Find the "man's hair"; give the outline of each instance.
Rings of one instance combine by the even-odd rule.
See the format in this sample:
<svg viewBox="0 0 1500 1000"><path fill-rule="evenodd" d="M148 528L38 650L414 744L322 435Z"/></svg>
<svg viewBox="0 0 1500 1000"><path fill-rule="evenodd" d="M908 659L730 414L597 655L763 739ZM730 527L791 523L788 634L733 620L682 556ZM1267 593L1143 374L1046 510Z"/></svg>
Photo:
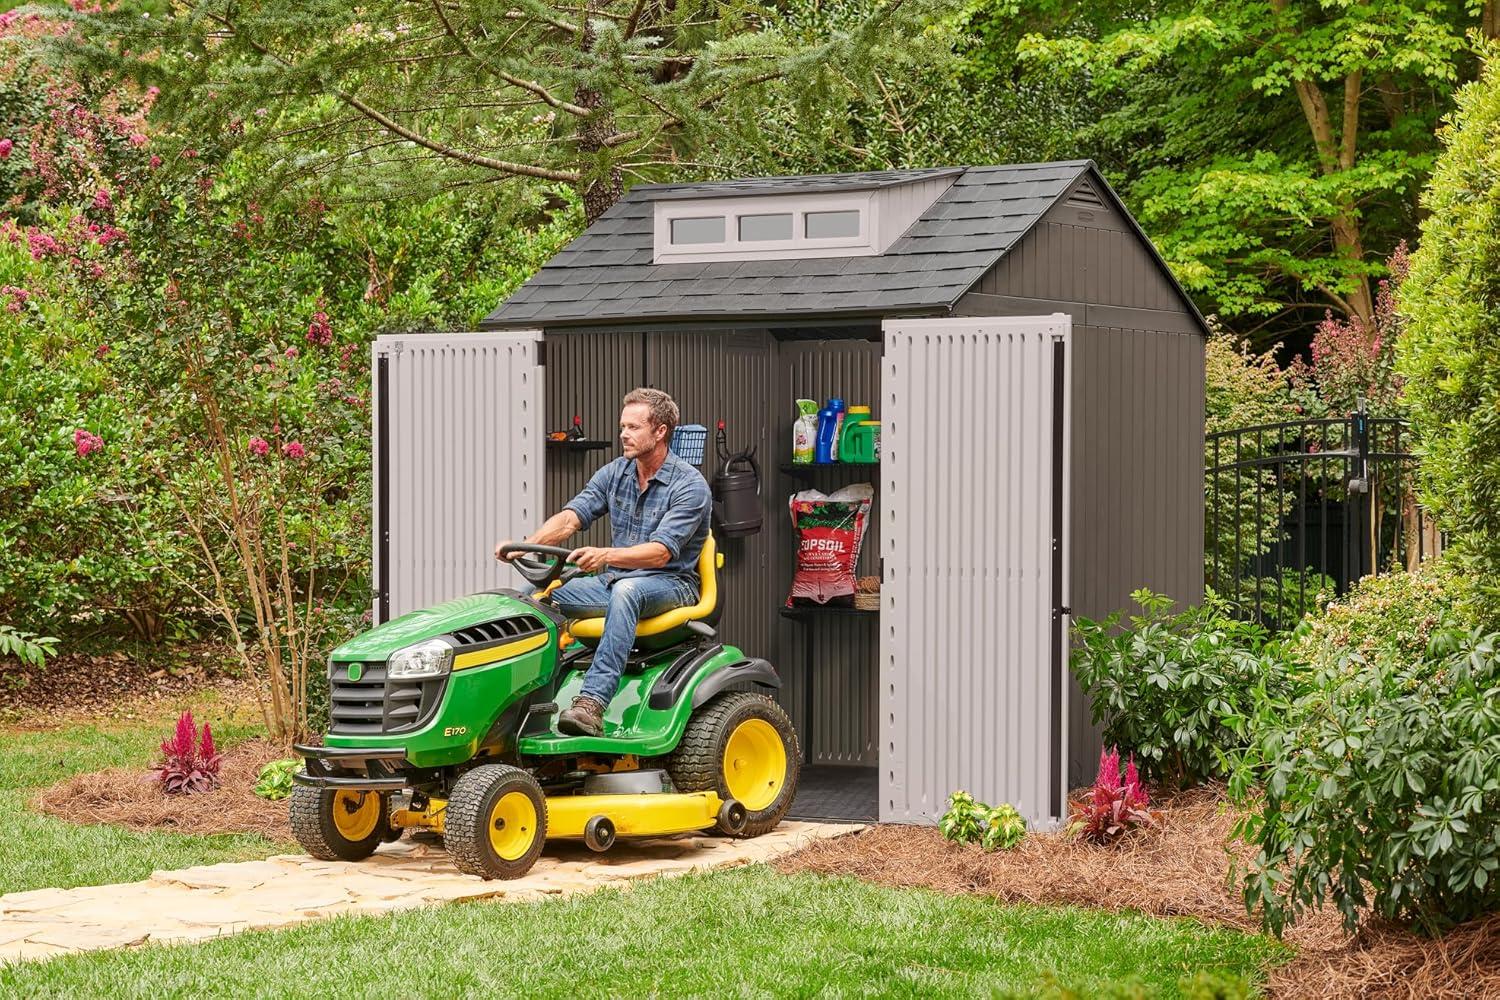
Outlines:
<svg viewBox="0 0 1500 1000"><path fill-rule="evenodd" d="M622 407L634 404L643 404L648 407L650 418L653 424L666 427L669 439L672 432L678 424L680 419L679 407L669 394L661 390L650 388L637 388L627 393L623 400Z"/></svg>

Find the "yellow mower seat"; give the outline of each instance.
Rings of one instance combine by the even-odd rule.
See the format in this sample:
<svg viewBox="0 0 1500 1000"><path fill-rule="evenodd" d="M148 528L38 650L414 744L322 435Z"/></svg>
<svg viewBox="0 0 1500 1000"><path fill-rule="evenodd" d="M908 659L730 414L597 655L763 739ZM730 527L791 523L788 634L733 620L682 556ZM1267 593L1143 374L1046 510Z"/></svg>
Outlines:
<svg viewBox="0 0 1500 1000"><path fill-rule="evenodd" d="M638 644L654 646L674 641L689 621L706 621L712 624L717 621L719 614L718 570L723 564L723 556L718 554L714 537L710 533L706 538L698 560L697 568L700 580L700 597L694 605L677 608L658 615L640 620L637 625L636 634L638 640L649 640ZM567 626L568 633L590 646L603 637L605 616L571 620Z"/></svg>

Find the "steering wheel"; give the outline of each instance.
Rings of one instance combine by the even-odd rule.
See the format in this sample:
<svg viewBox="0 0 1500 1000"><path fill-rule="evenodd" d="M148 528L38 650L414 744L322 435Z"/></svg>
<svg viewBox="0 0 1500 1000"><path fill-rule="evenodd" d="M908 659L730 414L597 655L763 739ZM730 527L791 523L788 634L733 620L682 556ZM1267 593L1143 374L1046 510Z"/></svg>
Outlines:
<svg viewBox="0 0 1500 1000"><path fill-rule="evenodd" d="M556 580L564 584L584 573L584 568L565 562L573 550L569 548L525 543L514 543L502 547L498 552L502 559L511 553L527 553L514 560L508 560L526 580L540 591L545 589Z"/></svg>

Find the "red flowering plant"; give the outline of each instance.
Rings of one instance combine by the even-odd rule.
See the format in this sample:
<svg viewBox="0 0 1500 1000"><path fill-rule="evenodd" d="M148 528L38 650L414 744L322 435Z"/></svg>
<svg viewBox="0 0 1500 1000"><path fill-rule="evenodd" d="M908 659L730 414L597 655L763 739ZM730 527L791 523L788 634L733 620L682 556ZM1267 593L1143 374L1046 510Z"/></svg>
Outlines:
<svg viewBox="0 0 1500 1000"><path fill-rule="evenodd" d="M1133 757L1129 758L1123 776L1120 769L1120 753L1112 747L1101 752L1097 777L1092 789L1081 800L1074 803L1074 810L1068 829L1078 839L1097 844L1113 844L1133 829L1157 825L1157 819L1149 810L1149 795L1141 784Z"/></svg>
<svg viewBox="0 0 1500 1000"><path fill-rule="evenodd" d="M184 711L177 721L173 735L159 745L164 758L154 767L162 788L167 794L196 794L210 791L218 786L223 757L214 744L209 724L204 722L199 735L191 711Z"/></svg>

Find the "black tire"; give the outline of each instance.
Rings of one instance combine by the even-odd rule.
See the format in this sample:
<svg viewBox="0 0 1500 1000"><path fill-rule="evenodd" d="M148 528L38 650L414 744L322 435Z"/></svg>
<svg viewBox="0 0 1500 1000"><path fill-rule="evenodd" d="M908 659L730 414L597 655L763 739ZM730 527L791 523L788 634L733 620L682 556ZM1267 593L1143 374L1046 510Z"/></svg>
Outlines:
<svg viewBox="0 0 1500 1000"><path fill-rule="evenodd" d="M585 825L584 834L585 845L592 851L601 853L607 851L614 843L616 839L616 830L614 824L607 816L597 815L590 818Z"/></svg>
<svg viewBox="0 0 1500 1000"><path fill-rule="evenodd" d="M748 839L769 832L780 822L795 797L802 758L796 734L785 712L770 698L747 692L726 692L713 697L690 718L680 744L667 759L667 769L676 788L681 792L714 791L724 800L739 799L748 813L742 830L729 835ZM731 736L746 724L760 722L778 736L785 764L779 780L767 781L766 789L746 789L742 779L726 774L725 757ZM762 727L753 727L762 735L769 735Z"/></svg>
<svg viewBox="0 0 1500 1000"><path fill-rule="evenodd" d="M546 800L540 785L528 771L508 765L492 764L476 767L462 775L454 785L446 808L444 839L449 856L460 871L487 879L514 879L526 874L534 865L542 850L546 835ZM500 834L508 827L511 850L502 851L491 833L492 827Z"/></svg>
<svg viewBox="0 0 1500 1000"><path fill-rule="evenodd" d="M321 860L359 861L369 857L390 832L388 795L373 791L355 792L296 785L290 798L289 813L294 836L308 854ZM359 815L370 807L368 797L373 797L379 804L372 825L369 815Z"/></svg>

